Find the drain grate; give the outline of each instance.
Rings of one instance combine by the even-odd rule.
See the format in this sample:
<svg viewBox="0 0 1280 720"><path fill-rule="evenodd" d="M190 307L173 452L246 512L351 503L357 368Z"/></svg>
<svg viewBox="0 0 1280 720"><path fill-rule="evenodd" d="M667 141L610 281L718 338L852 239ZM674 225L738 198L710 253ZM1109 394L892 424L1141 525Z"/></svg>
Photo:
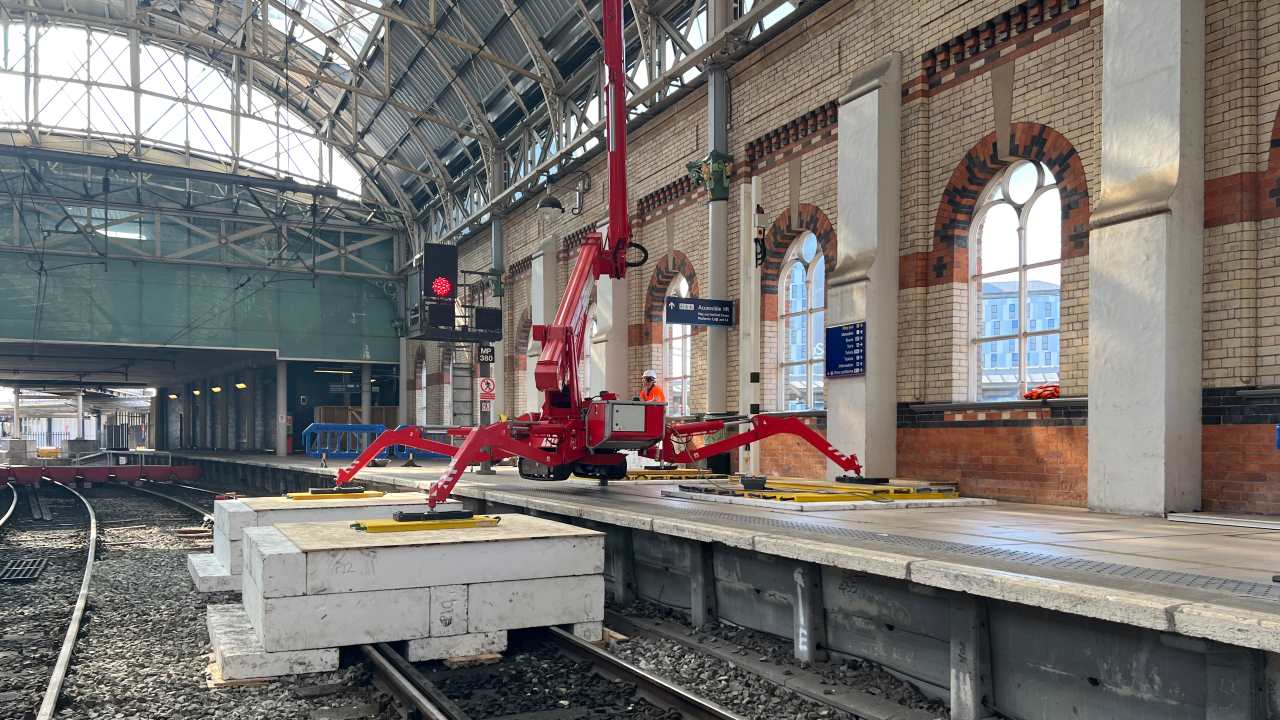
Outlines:
<svg viewBox="0 0 1280 720"><path fill-rule="evenodd" d="M707 510L691 510L668 506L661 509L663 515L684 517L688 519L721 521L730 526L753 526L835 538L859 544L872 543L909 548L930 553L944 553L957 556L988 559L1107 577L1218 592L1238 597L1280 603L1280 584L1267 584L1065 556L1009 549L999 546L985 546L913 537L826 524L816 520L794 520L774 516ZM634 503L612 503L611 509L632 509L652 516L654 510L653 505ZM564 494L553 491L526 491L522 494L552 497Z"/></svg>
<svg viewBox="0 0 1280 720"><path fill-rule="evenodd" d="M7 562L0 569L0 581L18 582L34 580L41 574L46 564L46 558L25 558Z"/></svg>

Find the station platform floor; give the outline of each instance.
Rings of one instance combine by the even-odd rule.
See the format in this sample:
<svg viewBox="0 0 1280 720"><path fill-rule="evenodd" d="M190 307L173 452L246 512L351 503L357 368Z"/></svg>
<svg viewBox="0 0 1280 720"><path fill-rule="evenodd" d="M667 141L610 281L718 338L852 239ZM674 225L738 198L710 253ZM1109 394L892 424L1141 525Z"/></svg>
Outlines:
<svg viewBox="0 0 1280 720"><path fill-rule="evenodd" d="M991 506L797 512L665 497L660 492L678 483L670 480L618 480L603 488L593 480L538 482L520 479L513 468L499 467L494 475L466 474L453 493L455 497L620 526L703 542L716 542L771 555L905 580L916 585L945 589L1280 653L1280 584L1271 581L1280 571L1280 531L1094 513L1083 509L1001 502ZM203 452L174 453L197 463L230 463L333 477L340 462L323 469L317 459ZM435 479L445 461L419 461L420 468L366 468L361 480L404 489Z"/></svg>

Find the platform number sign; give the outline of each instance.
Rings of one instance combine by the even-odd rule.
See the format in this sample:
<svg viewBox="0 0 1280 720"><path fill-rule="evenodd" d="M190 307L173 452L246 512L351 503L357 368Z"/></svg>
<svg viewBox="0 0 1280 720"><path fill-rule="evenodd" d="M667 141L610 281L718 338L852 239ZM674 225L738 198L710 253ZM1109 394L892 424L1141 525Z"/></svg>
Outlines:
<svg viewBox="0 0 1280 720"><path fill-rule="evenodd" d="M866 369L866 322L859 322L845 325L826 327L826 353L825 376L831 378L864 376Z"/></svg>
<svg viewBox="0 0 1280 720"><path fill-rule="evenodd" d="M482 364L493 364L495 361L495 351L493 345L478 345L478 362Z"/></svg>
<svg viewBox="0 0 1280 720"><path fill-rule="evenodd" d="M496 381L492 378L485 377L479 379L479 398L482 402L496 400Z"/></svg>

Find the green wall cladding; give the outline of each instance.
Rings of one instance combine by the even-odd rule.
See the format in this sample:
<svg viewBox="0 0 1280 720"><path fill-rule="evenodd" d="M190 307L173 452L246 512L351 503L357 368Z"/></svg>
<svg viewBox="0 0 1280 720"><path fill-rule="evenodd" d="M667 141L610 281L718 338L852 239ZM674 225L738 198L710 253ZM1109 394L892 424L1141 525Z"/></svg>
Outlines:
<svg viewBox="0 0 1280 720"><path fill-rule="evenodd" d="M0 254L0 338L204 348L276 350L282 359L355 360L398 363L398 340L392 323L396 319L394 295L388 294L386 282L329 276L313 277L293 274L115 260L85 264L75 258L48 257L43 312L38 312L40 288L36 262L20 255Z"/></svg>

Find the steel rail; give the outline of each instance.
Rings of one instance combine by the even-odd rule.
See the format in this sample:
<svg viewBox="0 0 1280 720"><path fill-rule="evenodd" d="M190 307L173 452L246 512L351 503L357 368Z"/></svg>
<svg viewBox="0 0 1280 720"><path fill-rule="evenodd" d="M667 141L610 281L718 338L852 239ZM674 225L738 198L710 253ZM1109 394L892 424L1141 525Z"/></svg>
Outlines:
<svg viewBox="0 0 1280 720"><path fill-rule="evenodd" d="M593 670L606 678L620 680L634 686L636 694L658 706L677 710L686 720L744 720L744 718L677 686L561 629L552 627L544 629L544 633L553 643L561 654L573 659L590 663ZM469 716L413 665L386 643L360 646L363 653L373 664L375 672L386 681L391 690L407 705L412 705L428 720L472 720Z"/></svg>
<svg viewBox="0 0 1280 720"><path fill-rule="evenodd" d="M8 508L4 515L0 517L0 527L3 527L12 515L17 505L18 493L17 488L10 482L6 482L5 484L12 496L12 498Z"/></svg>
<svg viewBox="0 0 1280 720"><path fill-rule="evenodd" d="M468 716L447 699L406 660L386 643L361 645L362 652L373 665L375 670L388 684L393 692L408 705L413 705L427 720L470 720Z"/></svg>
<svg viewBox="0 0 1280 720"><path fill-rule="evenodd" d="M591 663L594 669L604 676L618 679L635 685L637 694L658 705L676 710L689 720L745 720L743 717L644 670L560 628L550 627L545 631L564 654Z"/></svg>
<svg viewBox="0 0 1280 720"><path fill-rule="evenodd" d="M135 486L126 485L123 486L134 491L154 496L179 505L201 516L204 521L213 522L213 516L212 512L194 504L167 494L144 488Z"/></svg>
<svg viewBox="0 0 1280 720"><path fill-rule="evenodd" d="M52 482L69 492L83 503L89 516L89 539L86 565L76 604L60 652L37 715L35 720L51 720L56 712L57 704L79 633L82 619L88 600L97 543L97 524L96 515L91 504L85 497L69 486L57 481Z"/></svg>

